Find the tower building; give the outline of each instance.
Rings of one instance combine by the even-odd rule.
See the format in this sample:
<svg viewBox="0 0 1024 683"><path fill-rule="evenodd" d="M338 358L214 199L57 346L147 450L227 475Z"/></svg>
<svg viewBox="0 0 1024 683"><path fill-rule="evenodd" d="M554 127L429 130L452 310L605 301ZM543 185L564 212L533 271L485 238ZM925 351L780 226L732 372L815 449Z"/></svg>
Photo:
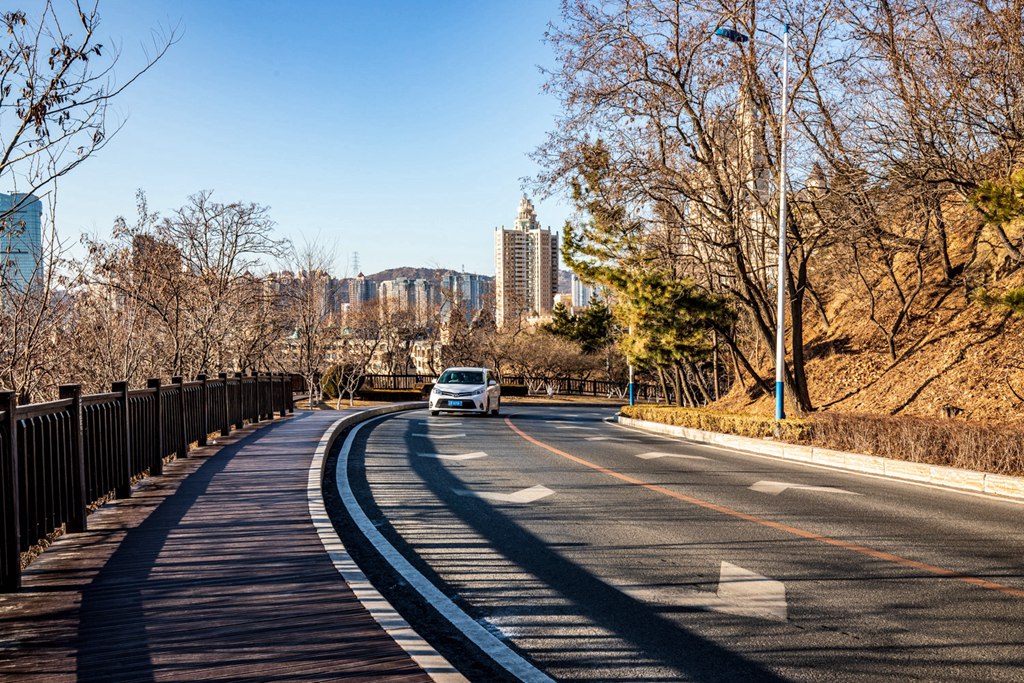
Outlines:
<svg viewBox="0 0 1024 683"><path fill-rule="evenodd" d="M531 201L524 195L520 201L517 216L512 229L495 228L495 289L496 305L495 320L499 330L508 322L524 316L543 316L550 315L558 285L558 234L541 227Z"/></svg>
<svg viewBox="0 0 1024 683"><path fill-rule="evenodd" d="M20 193L4 194L0 193L0 280L11 284L16 288L23 290L36 275L42 254L42 203L35 195Z"/></svg>

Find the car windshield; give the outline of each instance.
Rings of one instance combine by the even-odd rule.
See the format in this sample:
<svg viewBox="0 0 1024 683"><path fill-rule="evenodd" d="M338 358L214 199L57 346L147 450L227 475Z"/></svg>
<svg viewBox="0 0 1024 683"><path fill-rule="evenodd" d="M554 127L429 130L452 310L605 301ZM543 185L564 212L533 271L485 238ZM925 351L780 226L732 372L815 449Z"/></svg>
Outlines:
<svg viewBox="0 0 1024 683"><path fill-rule="evenodd" d="M478 385L484 383L483 377L483 373L479 371L455 370L448 370L443 373L437 382L440 384L463 384Z"/></svg>

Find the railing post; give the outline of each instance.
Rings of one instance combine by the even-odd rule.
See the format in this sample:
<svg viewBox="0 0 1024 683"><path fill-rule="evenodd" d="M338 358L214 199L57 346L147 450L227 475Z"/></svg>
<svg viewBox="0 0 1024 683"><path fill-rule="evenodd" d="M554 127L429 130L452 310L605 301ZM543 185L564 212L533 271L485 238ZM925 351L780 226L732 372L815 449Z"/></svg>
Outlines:
<svg viewBox="0 0 1024 683"><path fill-rule="evenodd" d="M6 437L0 444L3 489L0 493L3 497L3 542L2 557L3 565L0 569L0 590L7 592L18 591L21 587L20 542L20 523L19 478L17 436L17 422L15 414L16 402L15 393L10 391L0 391L0 409L4 414L1 432L6 432Z"/></svg>
<svg viewBox="0 0 1024 683"><path fill-rule="evenodd" d="M85 470L82 409L82 390L80 384L59 385L59 398L72 400L70 411L71 422L70 429L70 439L71 451L69 481L71 498L68 512L67 531L71 533L87 531L87 492Z"/></svg>
<svg viewBox="0 0 1024 683"><path fill-rule="evenodd" d="M228 374L225 372L220 372L218 376L223 386L223 408L224 412L221 424L221 437L229 436L230 432L230 415L229 408L230 404L229 397L229 389Z"/></svg>
<svg viewBox="0 0 1024 683"><path fill-rule="evenodd" d="M188 458L188 447L186 417L184 386L184 380L182 376L173 376L172 383L178 386L178 413L180 418L179 423L180 427L176 436L177 442L177 449L176 454L178 458Z"/></svg>
<svg viewBox="0 0 1024 683"><path fill-rule="evenodd" d="M253 401L253 408L250 416L250 420L253 424L260 422L262 415L260 408L261 408L261 397L259 377L260 373L254 369L251 374L254 379L253 384L254 388Z"/></svg>
<svg viewBox="0 0 1024 683"><path fill-rule="evenodd" d="M289 392L290 387L286 386L286 380L285 382L286 375L281 372L280 384L281 388L280 407L280 417L286 417L288 405L287 397Z"/></svg>
<svg viewBox="0 0 1024 683"><path fill-rule="evenodd" d="M118 401L122 411L121 436L123 444L122 459L116 479L115 492L115 497L121 499L130 497L131 493L132 460L131 455L130 428L130 411L127 381L113 382L111 390L120 394Z"/></svg>
<svg viewBox="0 0 1024 683"><path fill-rule="evenodd" d="M245 411L243 384L243 373L239 371L235 373L237 398L237 419L235 423L235 429L241 429L244 427Z"/></svg>
<svg viewBox="0 0 1024 683"><path fill-rule="evenodd" d="M209 407L209 388L207 375L204 372L197 375L196 380L202 382L200 397L200 433L198 443L199 446L207 446L207 438L209 431L209 419L208 415Z"/></svg>
<svg viewBox="0 0 1024 683"><path fill-rule="evenodd" d="M291 373L287 373L287 398L288 412L294 415L294 379Z"/></svg>
<svg viewBox="0 0 1024 683"><path fill-rule="evenodd" d="M163 458L165 451L165 440L162 407L162 383L160 378L150 378L147 382L147 387L154 390L154 399L156 419L155 432L152 437L156 443L156 454L150 465L150 474L153 476L159 476L163 474Z"/></svg>

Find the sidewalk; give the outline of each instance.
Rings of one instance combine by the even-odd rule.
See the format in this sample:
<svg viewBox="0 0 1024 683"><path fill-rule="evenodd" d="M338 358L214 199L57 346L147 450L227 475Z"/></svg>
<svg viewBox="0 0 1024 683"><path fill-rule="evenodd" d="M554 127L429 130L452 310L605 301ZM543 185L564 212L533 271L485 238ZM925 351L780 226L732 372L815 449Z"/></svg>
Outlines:
<svg viewBox="0 0 1024 683"><path fill-rule="evenodd" d="M374 621L337 574L310 520L306 497L307 470L320 437L342 412L303 412L257 429L248 427L167 466L165 476L142 480L129 499L111 502L89 517L89 532L61 538L24 572L22 593L0 595L0 679L62 681L303 680L427 681L431 680Z"/></svg>

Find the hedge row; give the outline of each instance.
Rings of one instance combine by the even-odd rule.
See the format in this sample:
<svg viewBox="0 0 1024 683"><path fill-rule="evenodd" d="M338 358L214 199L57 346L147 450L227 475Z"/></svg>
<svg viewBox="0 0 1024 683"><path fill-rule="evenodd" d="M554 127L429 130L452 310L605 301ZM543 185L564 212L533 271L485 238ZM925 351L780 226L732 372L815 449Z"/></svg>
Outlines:
<svg viewBox="0 0 1024 683"><path fill-rule="evenodd" d="M732 434L754 438L775 437L777 422L773 419L765 417L737 414L720 413L701 409L651 405L623 406L621 412L625 417L708 431ZM802 442L809 437L810 425L805 421L789 419L779 423L782 439L787 441Z"/></svg>
<svg viewBox="0 0 1024 683"><path fill-rule="evenodd" d="M419 383L412 389L376 389L365 387L357 391L356 396L362 400L377 401L398 401L423 400L428 398L433 387L434 383ZM528 394L526 385L504 384L501 388L501 397L522 397ZM328 394L325 390L325 399ZM328 398L336 398L336 395Z"/></svg>
<svg viewBox="0 0 1024 683"><path fill-rule="evenodd" d="M955 420L912 417L823 412L804 420L785 420L780 423L782 441L921 463L962 468L1007 475L1024 475L1024 429L978 424ZM638 405L622 407L621 413L627 417L708 431L758 438L775 436L776 421L767 417L718 413L707 410L662 406Z"/></svg>

